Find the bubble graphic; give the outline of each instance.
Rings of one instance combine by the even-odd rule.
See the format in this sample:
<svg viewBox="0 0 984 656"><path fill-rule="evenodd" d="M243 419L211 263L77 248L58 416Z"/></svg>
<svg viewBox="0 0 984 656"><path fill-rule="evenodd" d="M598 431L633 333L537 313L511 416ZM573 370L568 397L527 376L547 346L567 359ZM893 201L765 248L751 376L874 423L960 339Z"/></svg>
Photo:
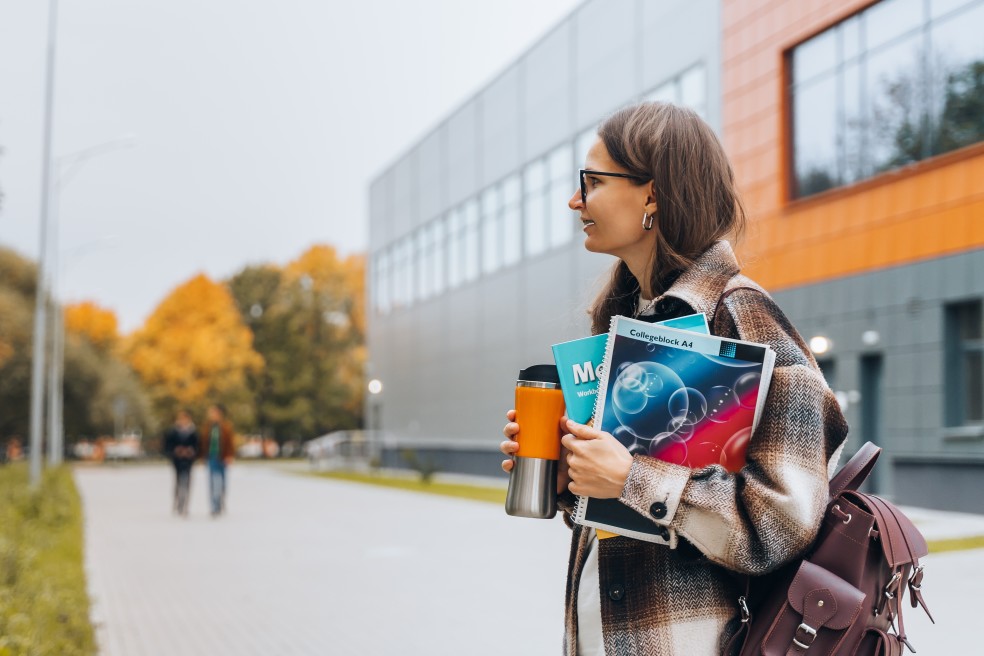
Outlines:
<svg viewBox="0 0 984 656"><path fill-rule="evenodd" d="M707 401L702 393L695 388L687 387L675 390L668 399L668 409L671 416L675 418L683 416L692 423L695 424L705 417L707 410Z"/></svg>
<svg viewBox="0 0 984 656"><path fill-rule="evenodd" d="M639 442L634 442L628 446L628 450L631 455L649 455L649 451L648 446Z"/></svg>
<svg viewBox="0 0 984 656"><path fill-rule="evenodd" d="M632 434L630 430L624 426L617 426L612 432L613 437L624 445L628 446L632 444L636 441L636 437Z"/></svg>
<svg viewBox="0 0 984 656"><path fill-rule="evenodd" d="M617 377L626 369L635 363L629 362L624 362L618 366L615 373Z"/></svg>
<svg viewBox="0 0 984 656"><path fill-rule="evenodd" d="M655 352L656 348L656 344L654 343L651 343L647 344L646 349L649 353L651 353Z"/></svg>
<svg viewBox="0 0 984 656"><path fill-rule="evenodd" d="M733 435L725 442L720 455L720 464L730 471L738 471L745 463L745 455L752 431L750 426L740 430Z"/></svg>
<svg viewBox="0 0 984 656"><path fill-rule="evenodd" d="M678 415L670 420L667 426L667 431L671 433L671 438L676 440L683 441L689 440L693 436L695 428L695 423L689 420L688 415Z"/></svg>
<svg viewBox="0 0 984 656"><path fill-rule="evenodd" d="M670 418L667 408L668 399L675 391L684 387L683 382L673 370L661 364L652 362L631 363L620 372L615 380L612 390L612 405L616 419L636 437L648 440L665 431L667 422Z"/></svg>
<svg viewBox="0 0 984 656"><path fill-rule="evenodd" d="M756 372L749 372L739 377L735 383L734 390L738 396L739 402L743 407L754 408L757 397L757 391L759 387L761 378L760 374Z"/></svg>
<svg viewBox="0 0 984 656"><path fill-rule="evenodd" d="M733 412L740 406L738 398L733 389L723 386L715 386L710 389L706 397L707 401L707 418L712 421L718 423L722 423L726 422Z"/></svg>
<svg viewBox="0 0 984 656"><path fill-rule="evenodd" d="M686 465L688 461L689 455L688 443L674 440L667 440L662 443L662 448L656 449L654 444L654 448L649 452L653 455L658 454L660 459L673 464Z"/></svg>
<svg viewBox="0 0 984 656"><path fill-rule="evenodd" d="M647 403L647 397L639 388L637 384L631 381L627 384L619 380L614 384L612 398L614 408L615 406L617 416L619 411L629 415L634 415L642 411L645 407ZM620 421L626 422L620 418Z"/></svg>

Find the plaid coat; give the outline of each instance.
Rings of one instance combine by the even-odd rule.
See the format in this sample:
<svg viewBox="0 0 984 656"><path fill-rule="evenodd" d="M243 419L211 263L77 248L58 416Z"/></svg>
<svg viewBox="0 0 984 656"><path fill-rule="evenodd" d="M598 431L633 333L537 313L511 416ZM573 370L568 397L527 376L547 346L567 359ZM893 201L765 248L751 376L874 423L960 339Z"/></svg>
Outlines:
<svg viewBox="0 0 984 656"><path fill-rule="evenodd" d="M738 623L739 579L729 572L755 575L770 572L807 549L818 531L828 497L828 484L847 436L847 423L803 339L764 290L742 275L729 243L721 241L706 251L655 303L658 313L679 315L690 309L706 314L715 334L770 345L777 354L771 385L758 427L749 442L746 467L734 475L717 465L695 470L643 456L635 456L620 500L666 530L659 544L618 537L598 541L602 628L607 655L670 655L707 656L721 654ZM588 530L574 525L566 594L565 654L576 655L578 586L588 549ZM566 492L559 505L569 514L574 496ZM712 317L723 292L738 287L751 287L730 293Z"/></svg>

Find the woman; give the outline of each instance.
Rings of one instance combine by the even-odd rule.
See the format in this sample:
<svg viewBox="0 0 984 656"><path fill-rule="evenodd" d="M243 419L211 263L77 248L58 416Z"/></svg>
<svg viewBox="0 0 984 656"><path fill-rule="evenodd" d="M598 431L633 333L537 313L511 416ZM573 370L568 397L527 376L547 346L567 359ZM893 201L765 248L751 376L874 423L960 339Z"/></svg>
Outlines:
<svg viewBox="0 0 984 656"><path fill-rule="evenodd" d="M587 250L617 256L611 279L590 310L593 334L607 332L612 315L627 315L654 322L698 312L706 314L713 334L771 345L777 356L769 394L757 428L748 446L746 467L734 475L717 466L695 470L630 453L610 434L563 419L563 453L558 484L559 502L569 523L575 495L618 499L664 529L659 544L618 537L598 539L593 529L575 526L566 588L566 654L685 654L691 656L722 654L740 619L741 574L756 575L770 572L804 551L816 536L827 500L827 486L847 434L847 424L804 341L763 289L742 275L726 236L738 237L745 222L731 167L712 129L692 111L665 103L645 103L619 110L600 126L597 140L587 155L580 188L570 199L569 208L580 213ZM515 410L508 411L501 451L511 457L518 448ZM512 469L512 459L502 462L506 472Z"/></svg>
<svg viewBox="0 0 984 656"><path fill-rule="evenodd" d="M165 434L165 453L172 461L175 471L174 512L184 517L188 516L188 502L190 491L190 479L192 466L197 457L199 446L199 436L189 411L182 409L177 412L175 423Z"/></svg>

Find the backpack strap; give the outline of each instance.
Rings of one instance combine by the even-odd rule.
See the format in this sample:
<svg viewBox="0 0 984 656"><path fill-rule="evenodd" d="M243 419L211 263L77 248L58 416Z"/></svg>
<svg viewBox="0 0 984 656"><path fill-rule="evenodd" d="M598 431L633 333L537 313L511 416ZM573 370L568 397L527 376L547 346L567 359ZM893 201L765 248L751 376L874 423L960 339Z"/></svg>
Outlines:
<svg viewBox="0 0 984 656"><path fill-rule="evenodd" d="M726 298L737 291L744 290L748 290L762 293L762 290L748 286L737 286L723 292L720 296L711 315L709 324L712 334L716 334L718 333L714 330L718 314Z"/></svg>
<svg viewBox="0 0 984 656"><path fill-rule="evenodd" d="M829 487L831 500L835 498L845 491L855 491L863 483L870 473L882 449L869 441L864 444L858 451L830 481Z"/></svg>

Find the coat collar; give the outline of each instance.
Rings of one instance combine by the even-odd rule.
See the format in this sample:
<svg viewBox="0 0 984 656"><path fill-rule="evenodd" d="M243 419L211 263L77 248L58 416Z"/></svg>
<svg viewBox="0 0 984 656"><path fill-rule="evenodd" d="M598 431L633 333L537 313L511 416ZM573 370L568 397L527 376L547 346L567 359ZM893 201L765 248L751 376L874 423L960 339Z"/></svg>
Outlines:
<svg viewBox="0 0 984 656"><path fill-rule="evenodd" d="M690 267L686 269L660 298L672 297L682 300L694 310L708 316L710 320L717 304L729 281L740 272L740 267L730 244L721 239L699 256Z"/></svg>

